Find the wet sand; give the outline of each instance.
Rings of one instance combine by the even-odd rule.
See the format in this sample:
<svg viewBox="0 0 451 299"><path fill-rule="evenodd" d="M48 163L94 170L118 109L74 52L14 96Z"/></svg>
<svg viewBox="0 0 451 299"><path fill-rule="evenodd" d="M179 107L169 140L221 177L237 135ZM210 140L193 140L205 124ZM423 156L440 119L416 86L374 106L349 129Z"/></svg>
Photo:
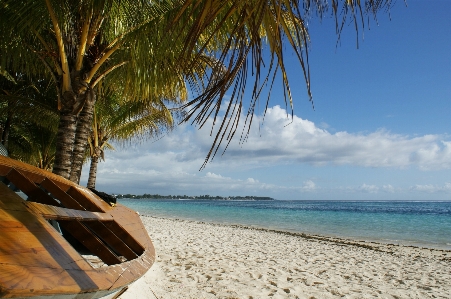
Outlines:
<svg viewBox="0 0 451 299"><path fill-rule="evenodd" d="M157 257L156 262L142 278L133 284L129 288L120 298L125 299L148 298L244 298L248 299L269 298L451 298L451 252L449 251L366 242L282 232L238 226L224 225L142 216L141 218L155 245Z"/></svg>

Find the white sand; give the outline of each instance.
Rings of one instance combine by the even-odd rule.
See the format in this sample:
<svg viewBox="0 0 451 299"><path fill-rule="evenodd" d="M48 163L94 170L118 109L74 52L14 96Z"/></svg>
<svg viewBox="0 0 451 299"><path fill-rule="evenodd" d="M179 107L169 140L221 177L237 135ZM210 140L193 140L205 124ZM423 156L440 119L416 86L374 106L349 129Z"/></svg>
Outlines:
<svg viewBox="0 0 451 299"><path fill-rule="evenodd" d="M335 239L307 238L301 236L234 226L207 224L189 221L156 218L143 216L142 219L154 243L157 253L157 261L145 276L130 286L120 299L165 298L181 299L186 298L331 298L451 298L451 252L445 251Z"/></svg>

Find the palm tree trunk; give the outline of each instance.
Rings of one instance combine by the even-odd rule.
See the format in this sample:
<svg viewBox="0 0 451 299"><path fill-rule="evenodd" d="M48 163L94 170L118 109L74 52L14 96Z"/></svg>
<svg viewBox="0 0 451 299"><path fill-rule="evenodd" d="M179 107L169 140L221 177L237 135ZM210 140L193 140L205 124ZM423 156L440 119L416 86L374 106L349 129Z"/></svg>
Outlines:
<svg viewBox="0 0 451 299"><path fill-rule="evenodd" d="M67 179L69 179L71 168L71 160L74 143L75 134L76 130L77 116L73 114L71 110L67 108L63 108L60 114L60 120L58 128L56 143L56 148L55 159L53 169L53 173L57 174Z"/></svg>
<svg viewBox="0 0 451 299"><path fill-rule="evenodd" d="M75 137L74 146L71 159L72 163L70 175L70 180L78 184L80 179L84 159L84 155L88 144L88 137L90 132L90 128L92 123L95 100L95 95L93 91L92 93L86 101L84 106L82 110L79 115Z"/></svg>
<svg viewBox="0 0 451 299"><path fill-rule="evenodd" d="M71 82L72 90L66 91L61 95L62 107L56 142L56 152L53 172L67 179L71 179L71 175L73 159L73 153L75 145L76 135L77 130L80 130L79 138L84 138L83 142L87 142L87 135L83 137L83 133L87 131L89 132L90 123L82 122L78 121L78 115L84 106L88 106L87 110L89 115L89 107L91 104L91 111L95 100L95 94L93 90L83 82L82 77L85 76L78 71L71 71ZM77 157L76 161L80 161L79 170L80 174L83 161L84 148L83 147L81 156L79 153L80 149L77 149Z"/></svg>
<svg viewBox="0 0 451 299"><path fill-rule="evenodd" d="M87 188L90 188L95 189L96 177L97 172L97 168L99 157L95 156L91 157L91 163L90 167L89 176L87 184Z"/></svg>

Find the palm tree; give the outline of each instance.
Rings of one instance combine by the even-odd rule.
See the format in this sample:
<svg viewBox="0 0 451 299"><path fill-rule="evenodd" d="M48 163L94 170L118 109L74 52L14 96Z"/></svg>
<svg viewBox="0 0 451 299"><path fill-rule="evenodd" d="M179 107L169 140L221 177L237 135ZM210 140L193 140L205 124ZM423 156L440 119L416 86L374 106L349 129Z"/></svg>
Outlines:
<svg viewBox="0 0 451 299"><path fill-rule="evenodd" d="M250 127L253 109L260 97L261 87L268 83L272 88L277 73L281 74L286 103L292 107L292 98L284 62L284 48L290 48L298 58L301 72L305 79L310 101L310 75L308 63L308 33L306 22L314 14L323 16L330 5L335 21L338 36L349 17L357 30L364 24L363 14L375 14L382 8L391 6L393 0L329 0L296 0L162 0L158 1L136 0L88 0L84 1L54 0L3 0L0 4L0 73L9 70L31 76L43 76L53 79L57 93L60 116L54 172L68 178L71 172L79 173L96 99L95 86L103 80L106 86L125 85L123 96L141 101L150 101L160 98L186 98L186 81L198 95L185 106L190 108L185 120L191 120L202 127L210 116L217 117L226 91L231 90L231 98L205 163L215 155L222 141L230 142L238 126L248 75L252 73L254 81L245 125Z"/></svg>
<svg viewBox="0 0 451 299"><path fill-rule="evenodd" d="M186 98L186 93L183 78L174 63L170 52L160 47L153 47L158 41L158 33L165 24L161 22L161 14L171 9L174 1L159 1L158 5L145 1L84 1L80 2L66 1L14 1L4 0L0 5L2 44L2 70L11 69L15 72L22 72L30 76L45 76L53 79L58 99L58 107L60 111L54 172L69 179L72 164L80 167L91 123L94 104L96 99L95 88L98 83L108 77L104 84L124 84L128 97L151 102L153 98L163 96L167 98ZM149 54L149 49L153 50L156 60ZM115 74L117 69L121 69L121 75Z"/></svg>
<svg viewBox="0 0 451 299"><path fill-rule="evenodd" d="M171 111L167 108L163 100L156 100L151 103L146 102L128 101L116 97L117 93L111 92L102 93L95 107L91 134L88 139L89 149L89 154L91 161L87 187L95 190L95 186L98 162L105 159L105 149L115 150L109 142L111 140L118 142L127 142L135 141L139 138L149 138L157 136L161 133L173 127L174 123Z"/></svg>

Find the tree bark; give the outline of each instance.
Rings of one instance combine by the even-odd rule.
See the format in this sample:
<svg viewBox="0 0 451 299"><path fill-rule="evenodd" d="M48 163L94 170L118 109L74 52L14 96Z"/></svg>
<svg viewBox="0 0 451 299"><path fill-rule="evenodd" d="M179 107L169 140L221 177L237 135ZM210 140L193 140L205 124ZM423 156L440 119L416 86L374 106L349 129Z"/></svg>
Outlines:
<svg viewBox="0 0 451 299"><path fill-rule="evenodd" d="M87 188L90 188L95 189L96 177L97 171L97 167L99 158L98 156L95 156L91 157L91 163L90 167L89 176L87 184Z"/></svg>
<svg viewBox="0 0 451 299"><path fill-rule="evenodd" d="M62 93L61 102L62 100L62 109L60 113L60 120L56 142L56 152L53 170L53 172L69 180L70 178L72 167L73 152L75 143L76 131L78 126L86 126L86 123L78 124L78 115L85 105L91 103L95 97L93 92L87 84L83 82L84 74L78 71L71 71L71 82L72 90L69 90ZM89 123L85 129L89 131L90 124Z"/></svg>
<svg viewBox="0 0 451 299"><path fill-rule="evenodd" d="M71 159L72 163L70 175L70 180L78 184L80 179L84 158L85 153L88 143L88 138L90 130L92 124L93 114L95 102L95 93L91 89L89 94L82 110L79 115L78 120L75 137L74 146Z"/></svg>
<svg viewBox="0 0 451 299"><path fill-rule="evenodd" d="M61 176L69 180L71 168L71 161L75 135L76 130L77 116L73 114L71 109L67 107L62 109L60 114L60 118L57 135L56 144L56 149L54 165L53 169L53 173Z"/></svg>

